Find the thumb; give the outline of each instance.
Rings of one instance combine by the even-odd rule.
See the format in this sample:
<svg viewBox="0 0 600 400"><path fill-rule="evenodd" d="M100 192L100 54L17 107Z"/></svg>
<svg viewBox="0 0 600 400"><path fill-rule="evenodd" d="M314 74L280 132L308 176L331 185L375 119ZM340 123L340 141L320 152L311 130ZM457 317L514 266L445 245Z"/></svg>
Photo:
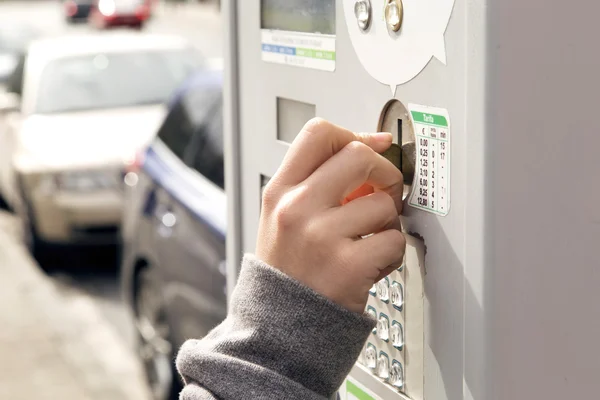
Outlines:
<svg viewBox="0 0 600 400"><path fill-rule="evenodd" d="M380 153L388 149L392 142L392 134L387 132L367 133L355 133L319 118L315 118L308 122L294 141L283 161L277 174L272 178L282 185L296 185L302 182L326 161L346 146L353 141L359 141L372 148L375 152Z"/></svg>

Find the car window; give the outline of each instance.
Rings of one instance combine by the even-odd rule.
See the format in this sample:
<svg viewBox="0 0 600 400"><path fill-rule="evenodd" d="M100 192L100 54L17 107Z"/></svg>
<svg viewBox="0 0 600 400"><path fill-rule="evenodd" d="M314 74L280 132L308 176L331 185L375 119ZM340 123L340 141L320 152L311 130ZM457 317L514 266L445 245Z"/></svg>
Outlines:
<svg viewBox="0 0 600 400"><path fill-rule="evenodd" d="M223 151L221 117L222 92L220 85L207 83L199 85L188 91L183 96L183 100L193 131L193 137L184 159L186 163L219 187L224 188L223 165Z"/></svg>
<svg viewBox="0 0 600 400"><path fill-rule="evenodd" d="M159 131L158 136L165 145L181 160L199 172L218 186L224 189L223 156L221 90L219 86L201 85L185 91L176 99L163 125Z"/></svg>
<svg viewBox="0 0 600 400"><path fill-rule="evenodd" d="M118 108L150 104L158 104L165 103L173 91L192 73L202 65L202 59L197 51L190 49L183 50L159 50L116 53L92 54L58 59L51 62L45 67L41 77L38 97L34 112L44 114L110 108Z"/></svg>
<svg viewBox="0 0 600 400"><path fill-rule="evenodd" d="M196 127L193 143L194 155L192 163L192 167L219 187L224 189L224 168L223 145L222 108L220 99L213 107L207 118L201 124Z"/></svg>
<svg viewBox="0 0 600 400"><path fill-rule="evenodd" d="M183 101L179 101L174 104L158 132L158 136L163 143L170 149L173 154L183 161L186 149L192 137L194 131L191 120Z"/></svg>

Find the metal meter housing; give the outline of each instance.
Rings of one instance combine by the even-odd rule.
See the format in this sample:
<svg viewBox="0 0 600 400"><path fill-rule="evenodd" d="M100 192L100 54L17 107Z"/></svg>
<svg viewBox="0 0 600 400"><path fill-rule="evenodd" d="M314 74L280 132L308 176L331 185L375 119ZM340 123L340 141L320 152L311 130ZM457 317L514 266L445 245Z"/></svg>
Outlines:
<svg viewBox="0 0 600 400"><path fill-rule="evenodd" d="M226 50L225 114L226 178L229 207L227 248L229 289L233 289L242 252L254 252L260 208L262 183L274 174L289 147L290 138L301 121L285 120L284 116L319 116L355 131L374 131L390 124L381 112L393 99L404 105L414 104L446 110L452 125L450 177L451 210L444 216L406 205L402 221L406 234L423 242L423 364L424 400L483 399L487 400L524 399L594 398L600 388L597 382L600 328L598 309L600 302L600 259L596 250L600 233L600 190L597 151L600 147L600 135L596 134L597 82L600 63L593 28L600 4L579 0L570 1L569 7L552 7L540 0L455 0L448 25L435 42L444 46L443 57L431 57L424 68L390 91L390 82L379 82L363 65L348 33L348 23L360 30L354 12L348 21L343 11L345 0L336 0L334 16L325 20L310 20L310 28L327 32L317 50L281 44L278 36L261 28L261 0L223 1ZM388 399L407 398L372 375L359 373L352 375L375 398ZM395 35L410 33L412 11L417 3L435 7L442 2L404 0L402 23ZM388 1L370 1L374 15L362 32L371 34L386 21L380 17ZM402 119L402 142L412 133ZM305 15L331 15L329 10ZM374 55L385 61L386 55L379 52ZM313 4L310 0L295 1L299 4ZM409 62L410 50L402 60ZM436 18L435 12L422 18Z"/></svg>

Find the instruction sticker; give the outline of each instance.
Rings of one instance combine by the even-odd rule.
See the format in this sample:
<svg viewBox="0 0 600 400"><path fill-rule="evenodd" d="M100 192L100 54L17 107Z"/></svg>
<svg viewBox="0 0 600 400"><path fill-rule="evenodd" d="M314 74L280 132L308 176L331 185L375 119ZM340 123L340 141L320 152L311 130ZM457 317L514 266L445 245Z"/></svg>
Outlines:
<svg viewBox="0 0 600 400"><path fill-rule="evenodd" d="M282 31L262 29L262 59L263 61L328 71L335 71L336 65L336 57L335 46L336 40L335 35L327 35L311 33Z"/></svg>
<svg viewBox="0 0 600 400"><path fill-rule="evenodd" d="M446 216L450 208L450 187L451 149L450 142L451 134L450 119L447 110L419 105L409 104L409 109L414 126L416 142L416 159L415 176L413 182L413 189L409 201L410 206L442 216Z"/></svg>

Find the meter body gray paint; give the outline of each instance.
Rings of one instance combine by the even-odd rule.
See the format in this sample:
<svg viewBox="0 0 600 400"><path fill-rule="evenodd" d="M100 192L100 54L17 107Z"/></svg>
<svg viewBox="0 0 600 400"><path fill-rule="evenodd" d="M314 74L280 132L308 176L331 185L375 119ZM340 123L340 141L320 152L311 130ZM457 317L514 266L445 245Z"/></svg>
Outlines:
<svg viewBox="0 0 600 400"><path fill-rule="evenodd" d="M429 400L479 399L484 400L595 398L599 387L600 288L600 163L597 155L600 148L597 121L599 55L597 51L596 15L600 12L600 3L576 0L563 7L555 7L542 0L457 0L445 36L447 66L434 58L417 77L396 89L395 97L404 104L413 103L448 109L452 125L451 210L445 218L408 207L402 219L405 229L423 238L426 246L425 268L426 318L425 398ZM260 207L261 175L272 177L290 145L277 139L277 97L316 105L316 115L356 131L375 131L384 105L392 98L389 86L378 83L361 66L348 35L341 0L336 3L336 71L329 72L269 63L261 61L260 0L224 1L224 20L228 30L226 113L229 219L228 246L230 289L234 282L242 252L254 252Z"/></svg>

